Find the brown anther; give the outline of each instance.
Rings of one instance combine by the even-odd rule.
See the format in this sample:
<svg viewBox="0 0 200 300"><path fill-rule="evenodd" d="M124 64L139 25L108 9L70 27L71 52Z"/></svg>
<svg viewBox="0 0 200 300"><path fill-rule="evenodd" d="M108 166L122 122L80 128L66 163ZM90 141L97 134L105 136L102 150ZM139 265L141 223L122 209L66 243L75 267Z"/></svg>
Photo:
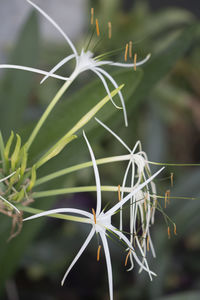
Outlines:
<svg viewBox="0 0 200 300"><path fill-rule="evenodd" d="M134 56L134 69L136 72L136 68L137 58L137 53L135 53Z"/></svg>
<svg viewBox="0 0 200 300"><path fill-rule="evenodd" d="M165 193L165 209L167 205L167 202L169 205L170 201L169 198L170 200L170 190L167 190Z"/></svg>
<svg viewBox="0 0 200 300"><path fill-rule="evenodd" d="M176 226L175 222L174 225L174 235L177 235Z"/></svg>
<svg viewBox="0 0 200 300"><path fill-rule="evenodd" d="M146 213L147 207L147 196L145 194L144 201L144 209Z"/></svg>
<svg viewBox="0 0 200 300"><path fill-rule="evenodd" d="M173 187L173 183L174 175L172 172L170 177L171 181L171 187Z"/></svg>
<svg viewBox="0 0 200 300"><path fill-rule="evenodd" d="M170 240L171 237L170 228L169 225L167 230L168 232L168 237Z"/></svg>
<svg viewBox="0 0 200 300"><path fill-rule="evenodd" d="M129 41L129 57L132 58L132 49L133 45L132 41Z"/></svg>
<svg viewBox="0 0 200 300"><path fill-rule="evenodd" d="M108 36L110 40L112 36L112 25L110 21L108 23Z"/></svg>
<svg viewBox="0 0 200 300"><path fill-rule="evenodd" d="M97 261L101 260L100 259L100 255L101 247L103 246L99 245L97 252Z"/></svg>
<svg viewBox="0 0 200 300"><path fill-rule="evenodd" d="M147 239L147 249L148 253L150 249L149 246L149 242L150 238L148 234Z"/></svg>
<svg viewBox="0 0 200 300"><path fill-rule="evenodd" d="M128 52L128 48L129 46L127 42L125 49L124 60L127 61Z"/></svg>
<svg viewBox="0 0 200 300"><path fill-rule="evenodd" d="M125 262L125 266L127 266L129 255L130 257L131 251L130 249L126 257Z"/></svg>
<svg viewBox="0 0 200 300"><path fill-rule="evenodd" d="M94 209L92 207L92 211L94 218L94 222L96 225L96 214Z"/></svg>
<svg viewBox="0 0 200 300"><path fill-rule="evenodd" d="M121 201L120 187L120 185L118 185L118 200Z"/></svg>
<svg viewBox="0 0 200 300"><path fill-rule="evenodd" d="M93 25L94 21L94 8L91 8L91 25Z"/></svg>
<svg viewBox="0 0 200 300"><path fill-rule="evenodd" d="M96 19L96 31L98 38L100 36L100 32L99 27L98 19Z"/></svg>

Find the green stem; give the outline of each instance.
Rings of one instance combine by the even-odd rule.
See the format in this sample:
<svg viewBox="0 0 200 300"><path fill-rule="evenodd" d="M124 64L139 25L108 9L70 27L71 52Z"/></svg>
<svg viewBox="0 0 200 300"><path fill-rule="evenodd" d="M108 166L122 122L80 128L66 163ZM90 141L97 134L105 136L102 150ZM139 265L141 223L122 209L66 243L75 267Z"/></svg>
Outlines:
<svg viewBox="0 0 200 300"><path fill-rule="evenodd" d="M59 189L51 190L47 191L35 192L31 195L34 199L39 198L53 196L61 195L65 194L74 193L87 192L91 192L96 191L96 186L85 186L81 187L76 187ZM118 188L119 189L117 186L101 186L101 191L114 192L118 192ZM120 187L120 192L121 191L128 192L126 193L131 192L131 188L124 188Z"/></svg>
<svg viewBox="0 0 200 300"><path fill-rule="evenodd" d="M169 166L182 167L190 167L190 166L192 167L196 166L200 166L200 164L182 164L168 163L162 163L147 161L147 163L155 165Z"/></svg>
<svg viewBox="0 0 200 300"><path fill-rule="evenodd" d="M37 180L36 181L34 186L37 186L44 183L59 177L73 172L79 170L93 166L92 161L90 161L85 163L75 165L71 167L66 168L50 174L41 178ZM117 162L122 161L129 160L131 155L126 155L116 156L99 159L96 160L97 165L105 164L113 162Z"/></svg>
<svg viewBox="0 0 200 300"><path fill-rule="evenodd" d="M40 129L44 123L50 113L54 107L57 103L68 88L71 84L73 81L73 79L65 82L64 84L56 94L48 106L38 122L30 136L26 143L27 151L28 151Z"/></svg>
<svg viewBox="0 0 200 300"><path fill-rule="evenodd" d="M72 221L83 223L89 223L89 224L91 223L90 219L86 218L78 217L69 215L59 214L52 214L47 216L51 217L61 219ZM41 213L44 211L37 209L21 205L17 205L17 208L21 211L27 212L32 214L36 214Z"/></svg>

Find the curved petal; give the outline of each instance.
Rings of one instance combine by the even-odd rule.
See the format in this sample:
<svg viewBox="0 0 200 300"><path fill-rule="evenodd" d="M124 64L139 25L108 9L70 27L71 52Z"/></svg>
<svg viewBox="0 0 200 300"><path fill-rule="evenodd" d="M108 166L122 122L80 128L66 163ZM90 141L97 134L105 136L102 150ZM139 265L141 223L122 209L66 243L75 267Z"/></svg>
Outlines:
<svg viewBox="0 0 200 300"><path fill-rule="evenodd" d="M96 121L108 131L123 145L131 154L131 150L119 136L115 133L107 126L101 121L97 118L95 118Z"/></svg>
<svg viewBox="0 0 200 300"><path fill-rule="evenodd" d="M90 154L92 160L93 166L95 177L97 193L97 198L96 213L97 217L100 213L101 211L101 188L99 172L97 166L94 154L89 142L86 136L84 131L83 130L83 135L87 144Z"/></svg>
<svg viewBox="0 0 200 300"><path fill-rule="evenodd" d="M145 59L144 59L141 61L140 61L135 64L133 63L129 64L125 63L118 63L112 62L109 64L113 66L124 67L132 67L137 66L135 67L142 65L148 61L150 59L151 55L152 54L148 54Z"/></svg>
<svg viewBox="0 0 200 300"><path fill-rule="evenodd" d="M38 6L36 4L29 0L26 1L30 4L46 18L54 27L58 30L68 43L74 53L74 54L76 58L77 61L78 54L75 47L69 38L56 22L46 13Z"/></svg>
<svg viewBox="0 0 200 300"><path fill-rule="evenodd" d="M59 209L54 209L42 212L24 219L22 220L25 221L38 218L43 216L52 215L50 214L69 213L73 213L85 216L91 219L93 218L93 215L90 213L83 210L70 208L57 208Z"/></svg>
<svg viewBox="0 0 200 300"><path fill-rule="evenodd" d="M109 96L110 99L113 104L117 109L121 109L121 107L117 106L114 101L112 97L109 89L105 79L104 79L103 75L100 75L102 74L94 69L96 68L91 68L93 69L89 69L92 71L99 77L103 84L106 91Z"/></svg>
<svg viewBox="0 0 200 300"><path fill-rule="evenodd" d="M44 81L48 79L48 77L49 77L53 74L60 68L69 61L75 57L75 55L73 54L71 55L70 55L66 57L62 60L55 66L51 69L47 75L42 79L40 83L42 84Z"/></svg>
<svg viewBox="0 0 200 300"><path fill-rule="evenodd" d="M110 255L107 239L105 235L105 233L101 232L100 233L100 234L102 241L105 255L107 268L108 277L109 289L110 300L113 300L113 283L112 268Z"/></svg>
<svg viewBox="0 0 200 300"><path fill-rule="evenodd" d="M0 69L14 69L27 71L35 73L44 75L48 75L50 73L42 70L30 67L23 66L17 65L2 64L1 66L0 64ZM54 74L52 74L51 77L63 80L65 81L69 79L68 77L65 77Z"/></svg>
<svg viewBox="0 0 200 300"><path fill-rule="evenodd" d="M95 231L94 227L92 227L92 229L89 234L87 238L80 249L78 253L75 257L73 261L72 262L64 275L63 280L62 278L61 285L65 284L64 283L66 278L71 270L82 254L91 240L94 235Z"/></svg>
<svg viewBox="0 0 200 300"><path fill-rule="evenodd" d="M0 195L0 199L5 202L15 210L19 213L21 212L12 204Z"/></svg>
<svg viewBox="0 0 200 300"><path fill-rule="evenodd" d="M117 230L114 226L110 225L108 227L109 231L110 229L113 233L114 231L114 234L118 235L120 239L122 239L129 248L131 251L132 249L132 254L134 257L134 258L140 267L146 271L150 274L155 276L157 275L153 272L148 269L150 268L145 267L138 258L133 247L126 236L121 232Z"/></svg>
<svg viewBox="0 0 200 300"><path fill-rule="evenodd" d="M125 125L127 128L128 124L126 109L124 99L120 90L118 93L122 106L124 114ZM94 68L101 73L106 77L108 78L115 88L119 88L119 87L115 80L104 70L100 68Z"/></svg>
<svg viewBox="0 0 200 300"><path fill-rule="evenodd" d="M114 213L121 207L134 195L140 190L144 187L156 177L165 167L163 167L155 173L149 178L144 182L136 187L135 189L119 202L115 205L109 210L104 214L107 214L113 215L113 213Z"/></svg>

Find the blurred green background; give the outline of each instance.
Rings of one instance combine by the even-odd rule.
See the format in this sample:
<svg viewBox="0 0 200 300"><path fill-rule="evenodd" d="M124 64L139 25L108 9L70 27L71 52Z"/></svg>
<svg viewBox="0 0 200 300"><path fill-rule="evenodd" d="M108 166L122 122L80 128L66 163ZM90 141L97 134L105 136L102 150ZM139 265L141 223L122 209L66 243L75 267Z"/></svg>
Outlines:
<svg viewBox="0 0 200 300"><path fill-rule="evenodd" d="M169 7L166 0L162 9L153 4L154 9L150 8L148 1L131 1L105 0L97 1L91 0L86 7L94 7L99 19L101 31L107 33L107 21L112 21L112 39L108 40L105 34L95 50L96 54L122 48L128 41L133 40L134 51L140 60L149 52L153 55L149 62L135 72L131 70L118 70L108 69L119 84L125 83L124 93L129 119L129 127L125 129L122 113L118 112L109 103L97 116L112 128L131 148L139 138L151 162L199 163L200 158L200 25L196 15L181 7ZM99 263L95 262L97 243L93 241L71 272L64 286L60 288L60 281L67 267L79 249L88 232L87 226L50 219L36 220L25 224L20 235L8 243L11 221L1 215L0 238L0 299L5 300L31 299L44 300L81 299L108 299L107 271L103 254ZM132 272L126 272L124 265L125 253L115 243L109 242L112 257L114 284L114 299L196 300L200 298L200 223L199 218L200 200L177 200L173 199L165 211L177 225L177 235L168 240L166 225L162 215L157 211L155 224L152 228L152 237L157 255L156 259L148 258L150 267L159 276L150 282L147 274L138 274L137 266ZM42 77L24 72L7 70L1 74L0 81L0 127L5 139L9 136L11 129L20 133L25 141L42 112L62 84L57 80L50 79L43 85L38 84ZM69 129L82 115L105 95L101 82L88 72L80 76L57 106L45 124L31 150L31 163ZM21 64L48 70L64 57L70 53L66 44L44 41L41 37L37 14L33 11L22 27L16 43L9 52L9 63ZM173 196L200 197L199 187L200 173L199 167L166 167L164 177L168 177L174 171L174 186L171 192ZM126 154L126 150L93 120L85 128L96 158L122 154ZM47 166L42 168L38 177L53 171L89 160L88 150L79 131L78 138ZM37 199L33 206L45 209L53 207L75 207L88 209L95 204L95 194L85 193L56 198ZM39 189L67 187L95 184L92 169L86 169L55 181ZM126 164L107 165L99 167L102 184L117 185L121 183ZM81 39L74 41L80 50L89 35L89 8L88 10L88 25L82 30ZM170 178L157 182L159 195L164 195L166 189L170 188ZM103 193L105 203L116 200L118 195L111 193ZM73 70L73 64L68 64L59 72L64 76ZM112 60L123 61L124 52L122 50L115 53ZM196 12L200 8L196 2Z"/></svg>

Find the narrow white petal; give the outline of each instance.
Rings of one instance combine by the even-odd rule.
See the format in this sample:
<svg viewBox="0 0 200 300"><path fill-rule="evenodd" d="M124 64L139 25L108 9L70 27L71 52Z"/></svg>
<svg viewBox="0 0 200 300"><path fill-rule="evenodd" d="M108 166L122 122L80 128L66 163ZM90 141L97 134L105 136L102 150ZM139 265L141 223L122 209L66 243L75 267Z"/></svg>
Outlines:
<svg viewBox="0 0 200 300"><path fill-rule="evenodd" d="M121 107L117 106L114 101L112 97L109 89L105 79L104 78L102 74L101 76L101 73L95 70L97 69L94 68L89 69L94 72L100 79L101 80L108 95L109 95L110 99L113 104L117 109L121 109Z"/></svg>
<svg viewBox="0 0 200 300"><path fill-rule="evenodd" d="M155 273L151 271L143 265L137 256L135 251L133 247L126 236L121 232L117 230L114 226L110 225L109 224L109 229L114 232L114 234L118 235L120 239L122 239L124 241L128 248L132 250L132 252L131 252L134 258L140 267L141 267L146 271L152 275L156 276L156 274Z"/></svg>
<svg viewBox="0 0 200 300"><path fill-rule="evenodd" d="M119 88L118 84L116 82L112 77L112 76L109 75L108 72L107 72L104 70L100 68L96 68L96 70L103 74L104 76L108 78L115 88ZM118 93L122 106L124 114L125 125L127 128L128 124L126 109L124 99L122 94L120 90Z"/></svg>
<svg viewBox="0 0 200 300"><path fill-rule="evenodd" d="M107 267L108 276L109 290L110 300L113 300L113 281L112 268L110 255L107 239L104 233L102 232L100 232L100 234L102 241L104 249L106 261Z"/></svg>
<svg viewBox="0 0 200 300"><path fill-rule="evenodd" d="M13 176L16 172L16 171L11 174L1 179L0 178L0 182L2 182Z"/></svg>
<svg viewBox="0 0 200 300"><path fill-rule="evenodd" d="M42 212L43 213L39 213L24 219L23 221L25 221L38 218L43 216L52 215L50 214L69 213L73 213L85 216L91 219L93 216L92 214L83 210L70 208L57 208L59 209L54 209Z"/></svg>
<svg viewBox="0 0 200 300"><path fill-rule="evenodd" d="M89 234L87 238L80 249L78 253L75 257L73 261L72 262L64 275L63 280L62 278L61 285L65 284L64 283L66 278L71 270L82 254L91 240L94 235L95 231L94 227L92 227L92 229Z"/></svg>
<svg viewBox="0 0 200 300"><path fill-rule="evenodd" d="M119 136L115 133L107 126L101 121L97 118L95 118L96 121L108 131L123 145L131 154L131 150Z"/></svg>
<svg viewBox="0 0 200 300"><path fill-rule="evenodd" d="M1 66L0 64L0 69L14 69L27 71L35 73L44 75L48 75L49 73L45 71L38 69L37 69L30 67L23 66L17 65L2 64ZM69 79L68 77L65 77L54 74L52 74L51 77L63 80L65 81Z"/></svg>
<svg viewBox="0 0 200 300"><path fill-rule="evenodd" d="M38 6L36 4L29 0L26 1L29 3L45 17L54 27L58 30L68 43L75 55L77 61L78 54L75 47L72 42L69 38L56 22L46 13Z"/></svg>
<svg viewBox="0 0 200 300"><path fill-rule="evenodd" d="M101 211L101 188L99 172L97 166L94 154L89 142L86 136L84 131L83 130L83 135L87 144L90 154L92 160L93 166L95 177L97 193L97 200L96 211L96 215L99 215Z"/></svg>
<svg viewBox="0 0 200 300"><path fill-rule="evenodd" d="M70 55L66 57L62 60L55 66L51 69L47 75L42 79L40 83L42 84L45 80L53 74L60 68L69 61L75 57L75 55L73 54L71 55Z"/></svg>
<svg viewBox="0 0 200 300"><path fill-rule="evenodd" d="M105 213L108 214L113 215L113 213L114 213L121 207L133 196L140 190L144 187L156 177L165 167L163 167L155 173L149 178L144 182L137 187L130 193L124 198L109 210Z"/></svg>
<svg viewBox="0 0 200 300"><path fill-rule="evenodd" d="M4 201L5 202L15 210L19 213L21 212L12 204L4 198L1 196L0 195L0 199Z"/></svg>
<svg viewBox="0 0 200 300"><path fill-rule="evenodd" d="M142 65L148 61L151 56L151 54L148 54L144 60L143 58L143 60L136 63L137 64L131 63L132 64L123 63L119 63L111 62L110 65L121 67L129 67L127 68L134 67L136 64L136 67Z"/></svg>
<svg viewBox="0 0 200 300"><path fill-rule="evenodd" d="M154 258L156 258L156 254L155 251L152 240L149 232L149 242L152 254Z"/></svg>

